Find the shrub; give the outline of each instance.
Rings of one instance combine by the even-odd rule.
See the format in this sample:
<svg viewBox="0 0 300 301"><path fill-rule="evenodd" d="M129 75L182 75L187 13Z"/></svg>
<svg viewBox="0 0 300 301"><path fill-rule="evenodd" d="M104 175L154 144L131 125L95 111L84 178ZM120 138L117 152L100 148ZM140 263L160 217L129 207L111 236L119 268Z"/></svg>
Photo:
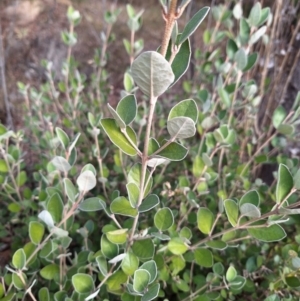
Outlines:
<svg viewBox="0 0 300 301"><path fill-rule="evenodd" d="M222 5L211 8L217 23L216 29L203 32L206 51L196 50L196 71L193 81L185 80L182 86L188 98L176 101L174 107L169 104L173 85L184 75L190 64L191 54L190 38L209 12L208 6L201 9L184 25L180 34L177 21L190 1L161 1L161 4L166 25L161 46L158 51L142 52L143 40L134 41L134 33L140 28L142 11L137 13L131 5L126 6L132 40L124 40L125 49L132 64L124 76L124 89L116 107L103 105L107 95L105 62L111 29L118 17L119 10L107 12L105 18L108 28L102 51L96 53L94 61L95 73L89 81L76 69L76 63L72 56L72 48L77 41L74 28L81 21L79 12L70 7L67 15L70 25L69 31L63 32L62 37L69 50L63 70L64 81L55 83L50 62L43 62L48 74L48 82L38 90L19 83L19 89L29 104L26 122L28 134L11 132L1 125L0 136L2 157L0 164L3 209L1 219L12 224L19 222L11 264L6 266L0 285L0 300L14 300L28 298L34 300L138 300L147 301L162 298L166 300L244 300L249 297L254 300L297 300L299 293L299 235L293 235L297 229L299 209L297 191L300 187L299 159L288 157L283 151L286 139L294 137L296 120L299 116L298 97L290 114L280 106L274 111L269 128L260 128L258 106L263 97L250 73L259 58L252 45L267 38L266 32L271 23L271 11L257 3L251 8L248 17L244 17L241 4L237 2L232 11ZM274 181L268 184L257 176L259 167L267 163L279 164ZM22 152L24 138L37 158L28 173ZM6 227L1 225L1 238L8 235Z"/></svg>

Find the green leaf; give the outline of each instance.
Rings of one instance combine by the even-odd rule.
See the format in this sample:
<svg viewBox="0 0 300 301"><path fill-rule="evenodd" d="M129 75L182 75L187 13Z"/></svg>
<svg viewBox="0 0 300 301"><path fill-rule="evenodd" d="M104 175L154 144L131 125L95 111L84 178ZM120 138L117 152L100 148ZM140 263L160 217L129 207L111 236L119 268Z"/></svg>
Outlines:
<svg viewBox="0 0 300 301"><path fill-rule="evenodd" d="M136 292L141 293L143 293L147 287L149 283L150 279L150 274L147 270L143 269L139 269L135 271L134 275L133 284L133 288Z"/></svg>
<svg viewBox="0 0 300 301"><path fill-rule="evenodd" d="M249 15L249 22L251 26L258 26L259 23L261 18L261 4L258 2L256 2L256 3L252 8Z"/></svg>
<svg viewBox="0 0 300 301"><path fill-rule="evenodd" d="M47 280L59 279L59 266L55 264L49 264L40 270L40 276Z"/></svg>
<svg viewBox="0 0 300 301"><path fill-rule="evenodd" d="M55 130L58 138L64 150L66 150L68 148L70 141L69 137L68 136L61 128L57 127L56 126Z"/></svg>
<svg viewBox="0 0 300 301"><path fill-rule="evenodd" d="M154 223L157 228L161 231L165 231L167 230L173 225L174 221L174 217L172 212L170 208L166 207L164 208L162 208L157 211L154 217Z"/></svg>
<svg viewBox="0 0 300 301"><path fill-rule="evenodd" d="M17 176L16 178L16 182L19 187L23 186L26 183L27 179L27 175L25 171L21 171Z"/></svg>
<svg viewBox="0 0 300 301"><path fill-rule="evenodd" d="M250 203L245 203L240 206L240 211L243 216L245 216L255 218L259 218L261 215L261 213L259 209L254 205Z"/></svg>
<svg viewBox="0 0 300 301"><path fill-rule="evenodd" d="M7 173L9 169L7 164L5 160L1 159L0 160L0 172L5 173Z"/></svg>
<svg viewBox="0 0 300 301"><path fill-rule="evenodd" d="M117 106L116 111L126 125L128 125L133 122L136 116L137 112L137 104L135 96L131 94L126 96L121 99Z"/></svg>
<svg viewBox="0 0 300 301"><path fill-rule="evenodd" d="M51 240L47 242L42 248L40 253L39 254L40 257L43 258L47 258L55 249L54 245L53 244L52 240Z"/></svg>
<svg viewBox="0 0 300 301"><path fill-rule="evenodd" d="M227 55L229 59L233 59L235 54L238 50L238 47L236 43L233 39L228 39L226 50Z"/></svg>
<svg viewBox="0 0 300 301"><path fill-rule="evenodd" d="M172 254L173 253L175 255L181 255L185 253L188 249L188 247L185 243L183 239L176 237L170 240L168 244L168 248Z"/></svg>
<svg viewBox="0 0 300 301"><path fill-rule="evenodd" d="M54 227L54 222L52 216L47 210L43 210L43 211L39 213L38 218L42 220L47 226L51 228Z"/></svg>
<svg viewBox="0 0 300 301"><path fill-rule="evenodd" d="M0 299L2 301L9 301L13 300L13 299L15 296L15 292L13 291L11 292L6 294L6 296L4 298Z"/></svg>
<svg viewBox="0 0 300 301"><path fill-rule="evenodd" d="M196 131L196 129L195 124L193 120L187 117L176 117L169 120L168 120L167 124L167 128L170 135L171 135L172 139L176 138L177 139L182 139L191 137L195 135Z"/></svg>
<svg viewBox="0 0 300 301"><path fill-rule="evenodd" d="M233 280L235 281L230 282L229 286L231 286L229 287L235 290L239 290L243 288L246 283L246 279L243 277L239 275Z"/></svg>
<svg viewBox="0 0 300 301"><path fill-rule="evenodd" d="M77 179L77 181L76 182L79 188L79 191L86 192L92 190L96 185L96 178L95 174L91 171L90 170L86 170L82 172L81 173Z"/></svg>
<svg viewBox="0 0 300 301"><path fill-rule="evenodd" d="M215 218L212 212L207 208L202 207L198 209L197 215L197 219L198 229L204 234L210 234Z"/></svg>
<svg viewBox="0 0 300 301"><path fill-rule="evenodd" d="M218 240L211 240L213 241L209 241L205 243L207 247L218 250L225 250L228 246L224 241Z"/></svg>
<svg viewBox="0 0 300 301"><path fill-rule="evenodd" d="M117 124L121 129L125 129L126 128L126 124L125 123L113 107L108 104L108 108L110 112Z"/></svg>
<svg viewBox="0 0 300 301"><path fill-rule="evenodd" d="M63 179L65 192L68 197L68 198L73 204L75 201L76 197L78 193L77 190L73 184L68 178L65 178Z"/></svg>
<svg viewBox="0 0 300 301"><path fill-rule="evenodd" d="M262 26L262 27L257 30L257 31L252 34L249 40L249 45L253 45L254 44L266 33L267 27L268 26Z"/></svg>
<svg viewBox="0 0 300 301"><path fill-rule="evenodd" d="M190 63L191 54L191 50L190 41L188 38L183 44L181 44L180 48L175 57L171 65L172 70L175 76L174 82L172 83L171 87L184 75L188 68ZM166 59L169 60L171 56L172 52L172 45L174 44L170 39L166 56ZM180 39L181 34L177 35L177 40Z"/></svg>
<svg viewBox="0 0 300 301"><path fill-rule="evenodd" d="M218 89L218 93L220 97L223 104L224 104L226 108L230 108L231 104L231 100L229 95L227 91L223 88L221 87L219 88Z"/></svg>
<svg viewBox="0 0 300 301"><path fill-rule="evenodd" d="M79 205L79 209L82 211L91 212L102 210L106 208L106 205L104 201L98 197L94 197L83 200Z"/></svg>
<svg viewBox="0 0 300 301"><path fill-rule="evenodd" d="M157 275L157 266L155 261L153 260L149 260L151 261L148 261L144 263L140 266L140 269L144 269L148 271L150 275L149 284L151 284L156 279Z"/></svg>
<svg viewBox="0 0 300 301"><path fill-rule="evenodd" d="M292 288L299 288L300 286L300 279L298 277L292 276L286 276L285 279L287 285Z"/></svg>
<svg viewBox="0 0 300 301"><path fill-rule="evenodd" d="M26 261L26 255L23 249L21 248L14 253L12 260L12 263L15 268L19 270L21 270L25 267Z"/></svg>
<svg viewBox="0 0 300 301"><path fill-rule="evenodd" d="M286 136L292 135L295 131L295 127L293 125L287 124L280 124L277 129L277 131L281 134L285 135Z"/></svg>
<svg viewBox="0 0 300 301"><path fill-rule="evenodd" d="M209 7L204 7L198 11L191 19L186 25L180 37L178 44L182 44L187 38L191 36L202 22L208 13L210 9Z"/></svg>
<svg viewBox="0 0 300 301"><path fill-rule="evenodd" d="M137 270L139 265L139 261L138 257L131 252L128 252L122 261L121 266L122 269L125 274L129 276L132 276L136 270Z"/></svg>
<svg viewBox="0 0 300 301"><path fill-rule="evenodd" d="M268 242L272 242L279 241L285 238L286 236L286 234L284 230L281 226L277 224L272 224L274 225L264 227L263 229L262 227L256 228L251 228L247 229L249 234L255 238L261 241Z"/></svg>
<svg viewBox="0 0 300 301"><path fill-rule="evenodd" d="M106 283L107 285L108 290L113 291L118 291L121 289L121 285L127 282L128 277L122 270L118 270L109 277Z"/></svg>
<svg viewBox="0 0 300 301"><path fill-rule="evenodd" d="M105 257L101 256L97 256L96 259L97 264L99 269L103 276L106 276L108 272L108 270L107 261Z"/></svg>
<svg viewBox="0 0 300 301"><path fill-rule="evenodd" d="M241 18L240 21L240 37L242 41L243 44L248 43L249 39L250 31L250 27L246 19L245 18Z"/></svg>
<svg viewBox="0 0 300 301"><path fill-rule="evenodd" d="M55 156L51 161L51 162L55 167L58 170L64 173L66 173L71 169L71 165L70 164L64 157L60 156Z"/></svg>
<svg viewBox="0 0 300 301"><path fill-rule="evenodd" d="M175 79L172 69L168 61L160 54L154 51L149 51L141 54L138 58L133 61L131 68L132 76L137 86L141 89L144 94L150 97L157 97L164 93Z"/></svg>
<svg viewBox="0 0 300 301"><path fill-rule="evenodd" d="M213 266L213 257L211 251L205 248L199 248L194 251L194 254L195 262L199 265L203 267L209 268Z"/></svg>
<svg viewBox="0 0 300 301"><path fill-rule="evenodd" d="M247 64L245 68L244 67L243 72L249 71L249 70L253 68L257 61L258 55L258 53L256 52L254 53L253 53L249 55L248 56Z"/></svg>
<svg viewBox="0 0 300 301"><path fill-rule="evenodd" d="M101 238L101 249L102 253L106 258L111 259L118 255L119 249L118 245L111 243L107 238L105 234L103 234Z"/></svg>
<svg viewBox="0 0 300 301"><path fill-rule="evenodd" d="M133 79L129 73L127 72L125 72L124 77L123 84L126 92L130 92L134 87L134 83ZM129 51L128 53L130 54L130 49L128 49ZM126 46L125 47L126 41L124 44L125 48ZM129 46L130 48L130 45Z"/></svg>
<svg viewBox="0 0 300 301"><path fill-rule="evenodd" d="M110 209L113 214L117 214L125 216L133 217L137 216L138 212L138 210L137 209L132 207L129 201L124 197L119 197L115 199L114 199L110 206Z"/></svg>
<svg viewBox="0 0 300 301"><path fill-rule="evenodd" d="M149 139L148 154L149 156L158 150L160 146L156 139L155 138L151 138Z"/></svg>
<svg viewBox="0 0 300 301"><path fill-rule="evenodd" d="M259 206L260 202L260 198L258 192L255 190L251 190L243 195L239 202L239 204L240 208L243 204L249 203L252 204L257 207Z"/></svg>
<svg viewBox="0 0 300 301"><path fill-rule="evenodd" d="M156 283L147 288L147 292L142 296L141 301L150 301L156 299L158 296L160 288L160 284Z"/></svg>
<svg viewBox="0 0 300 301"><path fill-rule="evenodd" d="M146 239L137 240L133 243L132 248L132 250L135 255L142 260L145 260L153 258L155 249L154 250L154 245L152 241L153 240L148 238Z"/></svg>
<svg viewBox="0 0 300 301"><path fill-rule="evenodd" d="M213 271L214 273L219 275L222 276L224 275L224 267L222 263L220 262L218 262L214 264L213 267Z"/></svg>
<svg viewBox="0 0 300 301"><path fill-rule="evenodd" d="M150 194L143 200L142 204L138 207L139 212L146 212L152 209L157 206L160 202L159 198L158 196L154 194Z"/></svg>
<svg viewBox="0 0 300 301"><path fill-rule="evenodd" d="M168 120L170 120L176 117L187 117L191 119L196 123L198 118L198 108L196 102L192 99L187 99L181 101L172 108L168 116Z"/></svg>
<svg viewBox="0 0 300 301"><path fill-rule="evenodd" d="M234 7L233 10L233 14L235 18L239 20L243 15L243 13L242 4L239 2L237 2Z"/></svg>
<svg viewBox="0 0 300 301"><path fill-rule="evenodd" d="M130 156L133 156L137 154L137 153L136 149L132 146L125 136L118 127L114 119L109 118L105 118L101 120L101 124L104 130L113 144L114 144L122 151L126 154ZM128 126L126 128L126 132L132 142L136 145L137 141L136 135L132 128Z"/></svg>
<svg viewBox="0 0 300 301"><path fill-rule="evenodd" d="M115 244L124 244L127 240L128 233L128 229L117 229L119 230L110 231L106 233L107 239L111 242Z"/></svg>
<svg viewBox="0 0 300 301"><path fill-rule="evenodd" d="M273 126L277 129L279 126L284 120L286 116L286 111L282 106L278 106L275 110L273 114L272 119Z"/></svg>
<svg viewBox="0 0 300 301"><path fill-rule="evenodd" d="M140 189L139 188L134 182L131 182L126 185L128 196L130 203L133 208L137 208L135 207L137 206L140 193Z"/></svg>
<svg viewBox="0 0 300 301"><path fill-rule="evenodd" d="M245 48L240 48L235 54L234 59L237 65L237 67L239 70L243 70L247 65L248 60L246 52L244 49Z"/></svg>
<svg viewBox="0 0 300 301"><path fill-rule="evenodd" d="M56 193L52 195L47 203L47 209L48 211L51 215L55 223L59 223L61 221L63 212L63 208L64 208L62 200L59 194L57 193Z"/></svg>
<svg viewBox="0 0 300 301"><path fill-rule="evenodd" d="M76 292L80 294L89 293L90 293L95 289L94 284L93 278L90 275L81 273L78 273L72 276L72 283Z"/></svg>
<svg viewBox="0 0 300 301"><path fill-rule="evenodd" d="M43 224L40 223L35 221L31 221L29 224L29 235L31 242L35 244L36 245L38 245L41 241L43 237L45 229Z"/></svg>
<svg viewBox="0 0 300 301"><path fill-rule="evenodd" d="M130 170L128 174L128 183L132 182L136 184L139 188L141 185L140 181L141 177L141 164L135 164ZM144 197L146 197L149 193L152 187L153 181L153 180L148 169L147 168L146 174L146 178L145 182L148 183L146 188L144 192ZM149 178L150 176L150 180Z"/></svg>
<svg viewBox="0 0 300 301"><path fill-rule="evenodd" d="M27 279L26 274L22 273L22 280L21 278L17 273L13 273L12 276L12 280L13 284L17 290L24 290L27 284L26 281ZM25 280L25 284L24 282Z"/></svg>
<svg viewBox="0 0 300 301"><path fill-rule="evenodd" d="M186 156L188 152L188 151L185 147L180 144L176 142L171 142L171 143L156 155L167 159L171 161L179 161L183 160ZM168 143L168 142L164 140L164 143Z"/></svg>
<svg viewBox="0 0 300 301"><path fill-rule="evenodd" d="M38 295L38 300L41 301L50 301L50 296L49 291L47 287L43 287L39 290Z"/></svg>
<svg viewBox="0 0 300 301"><path fill-rule="evenodd" d="M233 280L236 278L237 274L237 272L235 268L233 268L235 267L231 265L228 269L226 273L226 280L229 282L235 281Z"/></svg>
<svg viewBox="0 0 300 301"><path fill-rule="evenodd" d="M224 201L224 205L227 216L230 223L234 228L237 224L239 213L238 207L237 203L233 200L229 199L227 199Z"/></svg>
<svg viewBox="0 0 300 301"><path fill-rule="evenodd" d="M276 203L278 203L278 204L284 201L287 196L288 196L292 189L294 184L293 182L293 178L289 170L286 165L280 163L278 173L278 177L276 189Z"/></svg>
<svg viewBox="0 0 300 301"><path fill-rule="evenodd" d="M266 8L263 8L261 12L261 16L259 22L258 27L265 23L268 19L270 15L270 8L268 7L264 7Z"/></svg>

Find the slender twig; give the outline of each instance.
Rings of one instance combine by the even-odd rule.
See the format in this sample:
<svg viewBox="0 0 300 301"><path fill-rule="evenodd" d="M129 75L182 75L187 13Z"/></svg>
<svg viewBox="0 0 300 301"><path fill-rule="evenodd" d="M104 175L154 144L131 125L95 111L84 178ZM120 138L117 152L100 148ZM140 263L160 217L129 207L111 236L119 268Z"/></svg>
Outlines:
<svg viewBox="0 0 300 301"><path fill-rule="evenodd" d="M164 16L166 23L163 37L161 49L161 54L165 57L166 55L169 42L175 22L178 17L177 10L177 0L169 0L171 1L169 10L166 16L165 14Z"/></svg>

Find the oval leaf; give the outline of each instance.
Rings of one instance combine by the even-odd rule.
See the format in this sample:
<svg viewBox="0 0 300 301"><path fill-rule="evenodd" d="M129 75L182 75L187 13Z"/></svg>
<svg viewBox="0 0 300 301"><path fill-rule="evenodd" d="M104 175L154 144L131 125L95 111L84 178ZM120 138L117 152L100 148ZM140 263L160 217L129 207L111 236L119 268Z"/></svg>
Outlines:
<svg viewBox="0 0 300 301"><path fill-rule="evenodd" d="M246 203L241 206L240 207L240 211L242 215L249 217L255 218L259 218L261 215L261 213L259 209L254 205L249 203Z"/></svg>
<svg viewBox="0 0 300 301"><path fill-rule="evenodd" d="M150 194L143 200L142 204L138 207L139 212L146 212L150 210L158 205L160 201L158 196L154 194Z"/></svg>
<svg viewBox="0 0 300 301"><path fill-rule="evenodd" d="M256 228L247 229L250 235L257 239L261 241L268 242L272 242L279 241L285 238L286 237L286 233L285 232L281 226L277 224L276 224L271 225L271 226L263 228L262 227Z"/></svg>
<svg viewBox="0 0 300 301"><path fill-rule="evenodd" d="M134 275L133 284L133 288L136 292L141 293L143 293L147 287L149 283L150 279L150 274L147 270L143 269L139 269L135 271Z"/></svg>
<svg viewBox="0 0 300 301"><path fill-rule="evenodd" d="M176 117L186 117L191 118L196 124L198 117L198 108L196 102L192 99L187 99L181 101L172 108L168 116L168 120L170 120Z"/></svg>
<svg viewBox="0 0 300 301"><path fill-rule="evenodd" d="M196 128L194 123L193 120L187 117L175 117L177 118L173 118L167 122L167 127L168 131L172 138L173 139L181 139L188 138L194 136L196 132Z"/></svg>
<svg viewBox="0 0 300 301"><path fill-rule="evenodd" d="M136 150L127 139L125 135L124 135L118 127L114 119L108 118L106 118L101 120L101 124L104 130L113 144L114 144L122 151L126 154L130 156L133 156L137 154ZM130 139L135 145L136 143L136 137L135 133L132 129L131 127L127 126L126 128L126 132Z"/></svg>
<svg viewBox="0 0 300 301"><path fill-rule="evenodd" d="M132 76L137 86L141 89L143 93L150 97L157 97L164 93L168 88L175 78L171 67L169 63L162 55L157 52L153 51L149 51L141 54L138 58L133 61L131 68Z"/></svg>
<svg viewBox="0 0 300 301"><path fill-rule="evenodd" d="M199 248L194 251L195 262L199 265L203 267L204 267L208 268L213 266L213 257L211 251L205 248Z"/></svg>
<svg viewBox="0 0 300 301"><path fill-rule="evenodd" d="M171 143L156 155L167 159L171 161L179 161L183 160L186 156L188 152L188 151L185 147L180 144L176 142L171 142ZM167 141L164 141L164 143L167 143Z"/></svg>
<svg viewBox="0 0 300 301"><path fill-rule="evenodd" d="M90 275L81 273L78 273L72 276L72 283L74 287L76 292L80 294L87 293L91 293L94 289L94 283L93 279Z"/></svg>
<svg viewBox="0 0 300 301"><path fill-rule="evenodd" d="M258 192L255 190L253 190L248 192L243 195L239 202L239 204L240 208L243 204L248 203L252 204L257 207L259 206L260 202L260 198Z"/></svg>
<svg viewBox="0 0 300 301"><path fill-rule="evenodd" d="M171 209L166 207L166 208L159 209L156 213L154 217L154 223L157 228L161 231L165 231L167 230L173 225L174 221L174 217L172 212Z"/></svg>
<svg viewBox="0 0 300 301"><path fill-rule="evenodd" d="M131 123L132 123L136 116L137 112L137 104L135 96L135 95L130 94L132 95L128 95L121 99L117 106L116 111L121 118L123 122L127 125L128 125Z"/></svg>
<svg viewBox="0 0 300 301"><path fill-rule="evenodd" d="M35 221L31 221L29 225L29 235L30 239L33 244L38 245L41 241L43 237L45 229L43 224L40 223Z"/></svg>
<svg viewBox="0 0 300 301"><path fill-rule="evenodd" d="M129 201L124 197L119 197L115 199L114 199L110 206L110 209L113 214L117 214L125 216L133 217L137 216L138 213L137 209L132 207Z"/></svg>
<svg viewBox="0 0 300 301"><path fill-rule="evenodd" d="M204 207L200 208L199 209L197 213L197 222L199 230L204 234L206 234L206 235L210 233L215 219L213 213L207 208L202 208Z"/></svg>
<svg viewBox="0 0 300 301"><path fill-rule="evenodd" d="M291 191L293 187L294 183L293 182L293 178L288 168L284 164L280 164L278 172L278 177L276 189L276 203L280 203L285 200L285 199Z"/></svg>
<svg viewBox="0 0 300 301"><path fill-rule="evenodd" d="M238 206L236 202L230 199L226 199L224 202L224 205L227 216L230 223L234 228L237 224L239 213Z"/></svg>
<svg viewBox="0 0 300 301"><path fill-rule="evenodd" d="M18 249L14 254L12 259L12 263L15 268L19 270L21 270L25 267L26 261L26 255L23 249L21 248L22 249Z"/></svg>
<svg viewBox="0 0 300 301"><path fill-rule="evenodd" d="M123 259L121 265L121 267L124 273L129 276L133 275L134 273L138 268L139 264L139 260L137 256L130 252L129 251Z"/></svg>
<svg viewBox="0 0 300 301"><path fill-rule="evenodd" d="M135 241L132 246L132 250L135 255L142 260L145 260L153 258L155 249L154 246L152 239L146 238L148 239L139 240Z"/></svg>
<svg viewBox="0 0 300 301"><path fill-rule="evenodd" d="M96 185L96 178L93 172L89 170L85 170L87 171L82 172L77 179L77 184L78 186L80 191L84 191L84 192L92 190Z"/></svg>
<svg viewBox="0 0 300 301"><path fill-rule="evenodd" d="M79 205L79 209L82 211L91 212L105 209L106 207L106 206L105 202L101 199L97 197L92 197L94 198L89 198L82 201Z"/></svg>
<svg viewBox="0 0 300 301"><path fill-rule="evenodd" d="M208 13L210 9L209 7L204 7L198 11L191 19L186 25L180 37L178 44L182 44L189 36L191 36L198 27L202 22Z"/></svg>

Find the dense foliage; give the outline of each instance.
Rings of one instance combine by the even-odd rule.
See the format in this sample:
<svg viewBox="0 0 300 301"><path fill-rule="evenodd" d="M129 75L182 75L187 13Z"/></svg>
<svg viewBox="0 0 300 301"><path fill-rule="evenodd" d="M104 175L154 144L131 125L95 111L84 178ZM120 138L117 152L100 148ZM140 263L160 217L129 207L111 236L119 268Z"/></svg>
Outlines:
<svg viewBox="0 0 300 301"><path fill-rule="evenodd" d="M138 12L130 5L126 6L131 39L124 39L124 49L131 63L124 75L124 86L117 106L109 104L108 72L105 68L112 31L120 10L105 12L106 34L102 33L103 49L95 51L93 76L89 78L79 72L76 61L72 56L72 48L77 42L76 27L80 22L81 14L70 6L67 13L70 29L61 33L69 54L62 68L63 81L56 82L51 62L42 62L48 77L47 82L37 89L21 83L17 86L25 101L24 128L16 133L0 125L0 181L1 185L0 238L11 237L12 259L0 272L0 301L19 300L61 301L94 300L198 300L299 300L300 236L296 234L299 227L298 190L300 186L299 159L291 158L285 151L286 142L296 137L295 130L300 112L298 96L289 113L281 105L265 113L267 122L261 122L260 104L268 90L267 79L259 86L252 68L258 68L259 55L255 46L267 44L273 16L271 10L258 2L245 14L239 0L231 10L225 5L201 8L183 27L176 23L191 1L160 0L166 26L159 50L143 52L143 40L134 41L135 33L140 29L143 11ZM195 49L193 79L184 76L190 65L192 56L191 37L205 18L213 18L217 25L203 32L204 49ZM260 177L260 167L271 164L276 167L270 181Z"/></svg>

